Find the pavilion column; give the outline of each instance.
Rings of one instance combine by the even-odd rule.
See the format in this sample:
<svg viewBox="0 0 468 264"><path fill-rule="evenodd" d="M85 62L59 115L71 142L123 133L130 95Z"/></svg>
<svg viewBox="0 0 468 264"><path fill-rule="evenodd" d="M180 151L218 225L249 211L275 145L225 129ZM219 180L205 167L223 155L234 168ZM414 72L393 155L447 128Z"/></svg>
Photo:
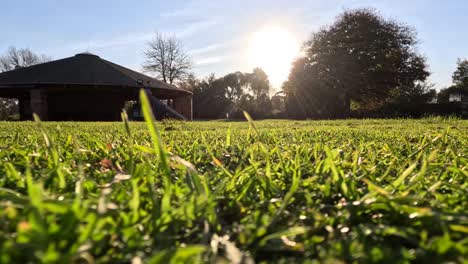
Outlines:
<svg viewBox="0 0 468 264"><path fill-rule="evenodd" d="M27 118L26 107L26 103L29 104L29 101L24 99L25 98L19 98L18 101L19 110L20 120L28 120Z"/></svg>
<svg viewBox="0 0 468 264"><path fill-rule="evenodd" d="M45 89L41 88L30 89L30 103L31 111L32 113L36 113L41 119L42 120L48 120L47 96Z"/></svg>
<svg viewBox="0 0 468 264"><path fill-rule="evenodd" d="M192 108L192 95L185 95L187 96L178 97L173 99L174 106L174 110L183 115L187 120L191 120L193 119Z"/></svg>

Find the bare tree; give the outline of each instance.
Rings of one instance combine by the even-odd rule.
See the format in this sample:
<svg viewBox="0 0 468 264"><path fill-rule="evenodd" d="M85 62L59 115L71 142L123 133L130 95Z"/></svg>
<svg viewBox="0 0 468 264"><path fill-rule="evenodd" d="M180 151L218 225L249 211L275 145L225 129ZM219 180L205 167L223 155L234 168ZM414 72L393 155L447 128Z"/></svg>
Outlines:
<svg viewBox="0 0 468 264"><path fill-rule="evenodd" d="M28 49L17 49L14 47L10 47L5 54L0 56L0 73L3 72L25 67L31 66L37 64L46 62L51 60L49 56L35 54L35 53ZM16 99L6 98L0 98L0 120L12 119L15 114L18 114L18 103Z"/></svg>
<svg viewBox="0 0 468 264"><path fill-rule="evenodd" d="M144 70L152 73L159 79L167 83L172 84L176 82L182 82L189 76L189 72L192 67L192 60L184 50L180 41L173 36L165 36L157 32L155 37L152 41L148 42L147 50L145 51L146 61L143 65Z"/></svg>
<svg viewBox="0 0 468 264"><path fill-rule="evenodd" d="M18 49L14 47L10 47L7 51L5 55L0 56L0 72L8 71L24 67L32 66L33 65L46 62L51 60L50 56L40 55L36 54L29 49Z"/></svg>

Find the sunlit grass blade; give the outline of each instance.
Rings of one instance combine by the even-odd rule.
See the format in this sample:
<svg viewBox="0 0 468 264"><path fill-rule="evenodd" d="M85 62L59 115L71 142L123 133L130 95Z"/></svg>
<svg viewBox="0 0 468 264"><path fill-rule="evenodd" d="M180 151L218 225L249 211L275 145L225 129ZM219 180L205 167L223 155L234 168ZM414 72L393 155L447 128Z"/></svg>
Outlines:
<svg viewBox="0 0 468 264"><path fill-rule="evenodd" d="M144 89L140 89L140 99L143 115L152 139L154 149L156 150L159 155L160 163L163 170L166 176L169 177L170 171L168 164L168 158L158 130L155 123L156 121L153 113L151 107L151 105L147 97L147 95Z"/></svg>
<svg viewBox="0 0 468 264"><path fill-rule="evenodd" d="M398 178L391 184L394 188L398 188L403 182L414 170L418 164L418 162L414 162L416 163L411 164L408 168L404 170Z"/></svg>
<svg viewBox="0 0 468 264"><path fill-rule="evenodd" d="M159 252L149 259L150 260L146 263L153 264L179 263L196 262L197 257L199 257L202 253L206 251L206 247L199 245L189 245L191 246L181 247L176 249L168 250L164 250Z"/></svg>
<svg viewBox="0 0 468 264"><path fill-rule="evenodd" d="M257 136L259 134L257 129L254 123L254 120L253 119L247 111L243 111L243 114L247 120L249 124L249 127L253 128L253 129L255 132Z"/></svg>
<svg viewBox="0 0 468 264"><path fill-rule="evenodd" d="M120 123L34 122L0 122L0 199L0 263L108 263L198 263L306 262L311 259L319 263L339 260L346 262L380 263L435 262L462 263L468 247L466 207L468 167L466 121L458 119L427 118L418 120L347 120L295 121L261 120L254 123L217 121L184 123L171 121L155 122L149 102L141 94L145 122L130 122L124 113ZM256 135L253 126L261 133L261 137Z"/></svg>

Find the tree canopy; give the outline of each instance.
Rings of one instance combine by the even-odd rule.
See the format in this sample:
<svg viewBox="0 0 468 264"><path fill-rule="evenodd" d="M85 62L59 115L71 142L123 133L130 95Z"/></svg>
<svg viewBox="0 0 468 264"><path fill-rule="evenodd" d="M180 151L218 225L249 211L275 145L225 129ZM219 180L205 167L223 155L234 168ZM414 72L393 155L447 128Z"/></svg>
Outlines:
<svg viewBox="0 0 468 264"><path fill-rule="evenodd" d="M460 93L468 93L468 59L457 59L457 67L452 76L452 80L453 84L449 87L440 90L437 96L437 101L440 103L446 103L450 102L450 94L453 93L455 94Z"/></svg>
<svg viewBox="0 0 468 264"><path fill-rule="evenodd" d="M457 68L453 74L452 78L454 85L468 89L468 59L458 59L457 64Z"/></svg>
<svg viewBox="0 0 468 264"><path fill-rule="evenodd" d="M313 34L303 47L304 57L300 58L294 63L288 80L283 87L287 97L287 107L295 115L306 117L346 117L350 109L351 101L363 108L377 108L388 102L390 98L427 86L417 84L424 82L429 75L424 57L418 53L416 34L412 28L396 21L385 19L372 9L358 9L346 11L338 17L334 23Z"/></svg>
<svg viewBox="0 0 468 264"><path fill-rule="evenodd" d="M197 79L192 75L181 87L193 92L193 108L194 118L209 119L228 118L242 118L242 111L247 111L255 118L266 118L271 116L271 101L269 96L270 88L270 83L266 74L261 68L255 68L252 73L246 73L238 72L230 73L217 79L214 74L202 80Z"/></svg>

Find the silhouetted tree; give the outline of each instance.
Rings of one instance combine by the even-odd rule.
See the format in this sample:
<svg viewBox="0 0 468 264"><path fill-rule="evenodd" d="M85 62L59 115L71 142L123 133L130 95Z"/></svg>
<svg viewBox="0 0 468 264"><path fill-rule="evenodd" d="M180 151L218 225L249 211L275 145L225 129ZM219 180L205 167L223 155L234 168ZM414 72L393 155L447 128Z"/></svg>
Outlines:
<svg viewBox="0 0 468 264"><path fill-rule="evenodd" d="M28 49L18 49L14 47L10 47L4 55L0 56L0 72L8 71L37 64L46 62L51 60L51 58L47 56L37 54ZM0 98L0 120L10 119L13 115L18 114L18 105L17 100L9 98Z"/></svg>
<svg viewBox="0 0 468 264"><path fill-rule="evenodd" d="M396 89L392 91L392 93L384 106L380 108L380 117L384 116L391 117L419 117L425 114L422 109L425 109L424 105L428 104L432 98L436 97L437 93L435 89L433 89L434 85L424 82L419 82L413 87L409 87L405 89Z"/></svg>
<svg viewBox="0 0 468 264"><path fill-rule="evenodd" d="M229 109L230 103L226 97L225 87L223 84L221 79L217 79L214 74L212 74L204 79L193 82L194 86L192 90L193 94L193 115L195 119L214 119L225 118L226 112Z"/></svg>
<svg viewBox="0 0 468 264"><path fill-rule="evenodd" d="M178 86L181 88L191 92L199 86L200 80L192 73L190 73L184 81L179 83Z"/></svg>
<svg viewBox="0 0 468 264"><path fill-rule="evenodd" d="M4 55L0 56L0 72L8 71L13 70L18 68L31 66L37 64L46 62L51 60L51 58L47 56L37 54L33 52L29 49L18 49L14 47L10 47Z"/></svg>
<svg viewBox="0 0 468 264"><path fill-rule="evenodd" d="M451 87L446 87L448 88L442 88L437 94L437 103L447 103L449 102L449 98L450 90Z"/></svg>
<svg viewBox="0 0 468 264"><path fill-rule="evenodd" d="M225 75L222 79L223 84L226 88L225 89L226 97L229 101L234 103L240 99L240 97L244 94L244 90L246 85L248 81L246 75L240 72L234 72L236 73L232 73Z"/></svg>
<svg viewBox="0 0 468 264"><path fill-rule="evenodd" d="M458 59L457 62L457 68L455 72L453 74L452 79L455 86L468 88L468 61L467 59L461 60L463 59Z"/></svg>
<svg viewBox="0 0 468 264"><path fill-rule="evenodd" d="M275 118L286 118L285 97L284 91L280 91L276 93L271 97L271 99L272 117Z"/></svg>
<svg viewBox="0 0 468 264"><path fill-rule="evenodd" d="M146 61L143 65L144 70L153 73L155 77L169 84L174 84L177 82L183 82L187 78L192 67L192 62L189 56L184 50L180 41L172 36L168 37L156 32L156 35L154 39L148 43L148 46L145 52Z"/></svg>
<svg viewBox="0 0 468 264"><path fill-rule="evenodd" d="M318 73L308 62L307 58L300 58L294 62L288 79L283 85L283 90L286 96L285 101L285 107L289 117L296 118L326 118L339 116L343 110L342 104L342 100L337 99L338 96L342 96L342 94L337 94L335 90L329 88L324 82L320 80Z"/></svg>
<svg viewBox="0 0 468 264"><path fill-rule="evenodd" d="M244 103L249 102L253 102L253 105L248 108L252 108L249 113L252 117L257 118L264 118L268 117L271 113L271 102L269 94L271 86L267 74L260 68L255 68L252 73L248 75L248 81L250 90L252 93L252 100L248 100L244 99ZM246 106L243 107L246 108Z"/></svg>
<svg viewBox="0 0 468 264"><path fill-rule="evenodd" d="M416 89L418 82L424 82L429 74L426 69L425 58L418 54L416 50L417 42L414 30L406 25L390 20L385 19L371 9L348 10L339 16L334 24L313 34L310 40L306 42L303 48L306 57L297 60L294 64L288 80L284 86L284 90L287 96L287 107L295 116L304 117L344 117L349 115L351 101L364 108L378 108L388 102L389 98L398 94L403 94L407 91Z"/></svg>
<svg viewBox="0 0 468 264"><path fill-rule="evenodd" d="M438 103L449 103L451 99L450 98L450 94L468 94L468 59L457 59L457 67L452 76L453 85L449 87L440 90L437 95L437 99Z"/></svg>
<svg viewBox="0 0 468 264"><path fill-rule="evenodd" d="M194 118L203 119L213 119L226 118L226 114L231 118L243 118L242 111L247 111L255 118L265 118L271 116L271 102L269 96L270 84L267 76L264 71L258 68L251 73L234 72L226 75L220 78L216 78L214 74L202 80L194 78L190 78L180 86L193 92L193 110Z"/></svg>

